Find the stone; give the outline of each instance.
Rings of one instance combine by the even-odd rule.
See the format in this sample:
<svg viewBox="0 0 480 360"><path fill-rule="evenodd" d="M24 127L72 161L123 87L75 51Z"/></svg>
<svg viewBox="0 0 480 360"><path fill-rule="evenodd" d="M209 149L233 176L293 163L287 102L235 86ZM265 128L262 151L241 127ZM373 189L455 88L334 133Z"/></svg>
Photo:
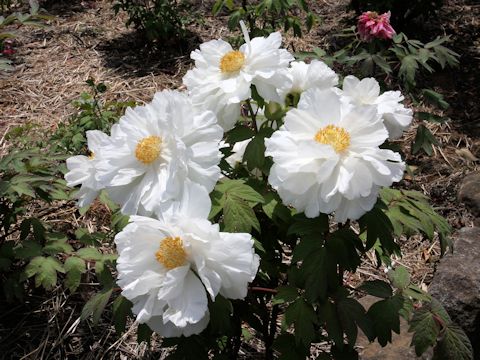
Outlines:
<svg viewBox="0 0 480 360"><path fill-rule="evenodd" d="M480 360L480 228L473 227L471 228L463 228L456 233L454 237L454 250L453 254L447 254L440 261L429 289L429 293L439 301L445 308L454 322L463 328L470 339L473 347L476 360Z"/></svg>
<svg viewBox="0 0 480 360"><path fill-rule="evenodd" d="M458 201L463 202L472 213L476 217L480 217L480 172L473 172L466 176L462 181L459 188L458 195Z"/></svg>
<svg viewBox="0 0 480 360"><path fill-rule="evenodd" d="M416 356L414 348L410 346L413 334L408 332L409 326L407 322L400 316L400 334L392 333L392 342L383 347L376 341L370 344L366 336L360 331L358 337L356 347L362 360L416 360L418 359L427 360L432 358L432 352L428 350L420 357ZM382 299L380 299L369 295L360 299L359 301L367 310L374 303Z"/></svg>

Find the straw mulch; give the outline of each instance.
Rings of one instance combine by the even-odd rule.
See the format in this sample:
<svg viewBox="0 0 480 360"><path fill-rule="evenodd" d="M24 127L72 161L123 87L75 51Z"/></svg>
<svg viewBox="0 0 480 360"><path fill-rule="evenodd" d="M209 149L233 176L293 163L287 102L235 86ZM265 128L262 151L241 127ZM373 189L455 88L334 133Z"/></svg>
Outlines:
<svg viewBox="0 0 480 360"><path fill-rule="evenodd" d="M47 10L56 17L47 29L19 28L16 43L15 72L0 74L0 151L5 152L9 144L5 139L5 134L14 127L27 124L35 124L42 130L36 133L54 130L57 124L68 119L74 111L71 102L87 89L85 82L89 77L108 85L106 100L135 101L140 103L151 100L156 90L181 88L181 78L190 66L189 53L203 41L232 35L225 26L226 18L213 18L210 12L212 1L198 1L192 12L192 19L202 19L189 25L192 34L187 43L180 46L169 46L156 52L149 51L133 31L124 27L125 17L115 15L108 0L95 1L69 1L53 3ZM91 270L79 293L71 295L60 286L46 297L44 291L34 290L26 303L5 307L0 303L0 358L61 359L71 358L94 359L156 359L165 357L160 348L161 340L154 336L150 345L136 343L136 324L130 324L126 333L118 338L106 315L96 328L79 318L83 304L99 287ZM440 212L446 217L454 228L472 225L473 219L467 210L456 201L457 186L466 173L477 170L480 144L475 130L479 120L479 75L462 69L437 74L425 83L445 94L453 108L446 114L453 119L448 124L428 125L442 145L435 146L433 157L410 155L410 143L415 135L416 123L400 144L415 174L414 178L407 176L401 186L421 191L430 196ZM477 36L477 47L473 46L466 37L472 37L472 26L478 30L480 6L468 5L462 0L450 0L442 12L440 20L446 25L446 31L454 35L454 45L473 72L479 68L480 58ZM419 236L401 239L403 258L395 260L410 269L414 282L426 289L433 276L434 266L440 255L438 240L432 244ZM291 51L311 50L314 46L328 47L333 33L340 29L342 19L351 16L344 11L347 0L335 2L320 1L315 6L322 19L320 26L302 39L287 37L286 44ZM72 203L60 203L55 205L55 211L42 213L42 209L32 209L46 221L71 231L81 226L93 231L103 230L108 222L108 212L100 203L84 216L80 216ZM377 265L374 255L366 257L357 274L347 275L345 279L352 287L366 279L384 279L386 275ZM254 353L262 347L254 338L242 350L241 358L254 358ZM107 245L104 251L114 251ZM450 86L455 80L459 86Z"/></svg>

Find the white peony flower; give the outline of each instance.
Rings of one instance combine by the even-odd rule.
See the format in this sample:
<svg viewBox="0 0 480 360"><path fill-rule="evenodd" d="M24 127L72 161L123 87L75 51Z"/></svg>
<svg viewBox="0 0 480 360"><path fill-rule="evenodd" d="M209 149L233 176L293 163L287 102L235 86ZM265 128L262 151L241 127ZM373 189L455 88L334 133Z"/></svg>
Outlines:
<svg viewBox="0 0 480 360"><path fill-rule="evenodd" d="M219 163L221 156L218 146L224 131L217 125L215 115L209 111L196 113L187 95L174 91L164 91L155 94L153 101L146 105L127 109L126 113L112 129L110 142L101 148L102 156L97 165L99 181L105 186L111 198L122 206L122 212L129 215L138 214L145 215L155 211L162 202L174 201L181 196L186 183L191 182L200 184L211 192L220 175Z"/></svg>
<svg viewBox="0 0 480 360"><path fill-rule="evenodd" d="M411 109L407 108L401 103L404 99L400 91L388 91L380 95L380 87L378 82L373 78L365 78L360 80L354 76L348 76L344 78L343 87L343 93L348 100L358 105L376 105L379 113L382 117L385 125L389 133L389 139L393 140L401 137L404 130L408 128L412 121L413 113Z"/></svg>
<svg viewBox="0 0 480 360"><path fill-rule="evenodd" d="M326 89L332 88L338 84L338 75L329 67L321 61L313 60L308 64L302 61L296 61L291 63L288 71L289 75L292 80L291 86L284 88L278 90L283 104L283 101L288 94L297 94L299 95L303 92L311 88Z"/></svg>
<svg viewBox="0 0 480 360"><path fill-rule="evenodd" d="M248 145L252 139L251 138L235 143L232 149L232 154L224 159L232 168L235 168L237 164L238 164L242 163L244 154L246 149Z"/></svg>
<svg viewBox="0 0 480 360"><path fill-rule="evenodd" d="M69 172L65 174L65 179L67 182L67 186L73 187L77 185L81 184L81 188L76 195L80 207L86 206L92 203L104 187L97 179L97 174L96 165L98 162L101 155L101 148L109 142L109 137L105 133L96 130L86 132L88 146L90 154L89 156L80 155L71 157L66 160L66 164Z"/></svg>
<svg viewBox="0 0 480 360"><path fill-rule="evenodd" d="M378 147L387 139L388 133L374 106L355 106L341 101L341 96L333 90L310 89L302 94L297 108L287 112L284 125L272 135L271 139L266 139L266 154L273 157L274 164L270 171L269 182L278 192L284 203L293 206L299 211L304 211L306 216L313 218L322 213L335 213L335 220L340 223L350 219L357 219L374 206L380 186L390 186L393 182L401 180L405 166L399 154Z"/></svg>
<svg viewBox="0 0 480 360"><path fill-rule="evenodd" d="M217 115L218 121L225 131L232 129L240 115L240 103L251 97L251 84L255 85L258 92L266 101L282 102L276 89L288 87L291 81L286 71L289 64L294 58L286 49L280 49L282 39L279 32L272 33L267 38L257 37L250 40L243 24L245 43L238 50L234 50L229 43L222 40L213 40L200 45L200 49L192 52L191 57L195 62L195 68L188 71L183 80L189 91L195 105L212 111Z"/></svg>
<svg viewBox="0 0 480 360"><path fill-rule="evenodd" d="M242 299L246 296L248 283L254 280L259 264L259 257L254 253L252 235L244 233L220 233L218 224L212 224L207 220L211 204L206 190L198 184L187 185L181 201L163 206L159 220L138 216L131 216L131 222L114 238L119 255L117 262L118 283L122 290L122 294L133 303L133 311L139 323L147 323L150 328L163 336L170 337L187 336L200 333L209 324L208 295L213 301L219 293L225 297L233 299Z"/></svg>

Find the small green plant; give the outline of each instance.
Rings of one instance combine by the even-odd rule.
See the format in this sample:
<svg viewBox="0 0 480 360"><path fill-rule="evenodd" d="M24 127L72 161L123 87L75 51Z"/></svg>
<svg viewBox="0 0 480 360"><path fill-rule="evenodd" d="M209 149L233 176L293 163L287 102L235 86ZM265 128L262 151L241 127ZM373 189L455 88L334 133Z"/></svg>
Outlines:
<svg viewBox="0 0 480 360"><path fill-rule="evenodd" d="M420 123L412 147L412 154L422 152L431 155L433 151L432 145L439 145L438 141L428 128L423 122L442 123L449 119L442 114L450 106L444 99L442 95L430 89L418 89L417 84L418 78L422 77L448 67L453 68L458 66L460 55L445 46L450 40L449 36L439 37L425 44L418 40L410 39L403 33L396 34L391 41L375 39L371 42L364 42L359 38L355 27L349 27L338 36L345 39L350 39L344 47L330 54L321 48L316 48L311 52L297 53L297 59L317 58L332 66L344 67L354 73L358 73L362 76L374 77L382 82L395 82L407 91L412 99L418 103L427 103L434 106L438 111L432 112L420 112L416 114Z"/></svg>
<svg viewBox="0 0 480 360"><path fill-rule="evenodd" d="M30 11L28 14L24 14L17 12L11 14L5 17L0 15L0 70L8 71L13 69L11 60L2 58L1 56L5 54L5 44L6 40L12 41L16 36L14 32L6 31L6 26L14 25L18 27L23 26L45 27L44 22L52 19L52 17L43 13L39 7L38 1L30 0ZM0 8L3 12L3 5L9 7L11 1L7 0L4 4L3 0L0 4Z"/></svg>
<svg viewBox="0 0 480 360"><path fill-rule="evenodd" d="M301 37L302 33L303 21L305 21L305 28L309 32L318 19L316 15L310 10L305 0L262 0L258 2L245 0L238 3L233 0L217 0L214 5L212 10L214 15L218 15L225 8L229 13L228 28L233 30L238 28L240 20L244 20L247 23L250 30L250 36L265 36L283 27L285 32L292 29L294 36Z"/></svg>
<svg viewBox="0 0 480 360"><path fill-rule="evenodd" d="M74 101L73 104L77 111L67 122L59 124L58 128L50 139L54 144L55 151L62 151L68 153L78 153L85 147L86 141L85 133L89 130L96 130L107 131L111 126L124 112L128 106L134 106L136 102L107 102L101 99L101 95L107 90L106 84L100 83L96 84L94 80L90 79L85 82L89 87L89 91L81 94L79 99Z"/></svg>
<svg viewBox="0 0 480 360"><path fill-rule="evenodd" d="M93 129L107 129L123 112L125 107L132 103L104 103L99 97L107 90L103 83L95 84L93 80L87 80L91 93L83 93L81 98L73 103L79 111L71 121L61 126L51 138L32 141L30 136L36 128L33 124L29 124L10 130L6 137L12 144L10 153L0 159L0 278L3 285L2 292L7 301L22 300L26 291L30 290L29 279L33 279L33 286L50 290L60 282L73 293L78 288L83 274L87 271L86 263L91 264L101 285L105 287L113 287L113 276L111 272L114 268L116 256L112 254L103 254L96 249L106 242L111 242L115 234L129 221L103 193L98 199L109 209L111 222L108 231L91 233L85 228L72 229L58 228L42 220L43 214L55 211L54 202L72 200L75 191L68 187L64 179L66 151L80 151L84 146L85 131ZM84 214L89 208L82 208L79 213ZM31 210L35 208L42 208L40 212Z"/></svg>
<svg viewBox="0 0 480 360"><path fill-rule="evenodd" d="M143 1L129 0L115 0L113 7L117 15L120 10L126 11L128 18L126 25L127 27L131 25L141 33L151 43L161 43L168 42L170 43L176 39L184 38L186 34L182 13L182 5L176 0L147 0Z"/></svg>

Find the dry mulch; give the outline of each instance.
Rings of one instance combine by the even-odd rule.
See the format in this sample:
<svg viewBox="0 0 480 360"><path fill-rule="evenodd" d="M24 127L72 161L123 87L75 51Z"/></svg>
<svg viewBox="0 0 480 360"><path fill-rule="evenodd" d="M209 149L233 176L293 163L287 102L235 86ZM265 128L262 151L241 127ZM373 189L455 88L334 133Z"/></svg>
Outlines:
<svg viewBox="0 0 480 360"><path fill-rule="evenodd" d="M205 40L232 35L225 26L226 18L214 18L210 15L211 1L201 1L191 18L202 18L202 22L195 22L190 25L193 34L188 43L151 53L132 30L125 29L123 15L115 16L109 0L97 1L75 1L54 3L47 8L56 18L48 29L19 28L16 43L15 72L0 74L0 151L9 147L4 135L13 127L33 123L43 129L54 130L58 123L67 120L75 110L70 103L88 88L84 83L89 77L108 85L107 100L136 101L140 103L151 100L155 91L167 88L181 88L181 78L190 66L189 52ZM414 178L406 178L401 186L421 191L431 197L439 212L446 217L454 229L473 225L473 216L455 199L459 183L466 173L477 170L480 153L480 87L480 33L480 5L464 0L448 0L437 18L429 26L432 35L451 34L454 41L449 45L462 55L462 64L459 69L440 72L425 81L425 87L432 87L446 96L452 107L446 113L452 120L446 124L428 126L441 142L441 146L435 146L433 157L410 155L409 143L414 139L416 125L410 130L402 144L408 163L414 166ZM101 358L112 359L161 358L160 339L154 336L150 346L136 343L136 327L133 323L121 338L117 337L110 323L101 322L97 328L79 320L81 307L99 285L86 280L80 293L71 296L58 286L47 298L41 290L34 290L26 304L18 304L5 309L0 303L0 353L2 358L47 359L62 359L71 358L94 359ZM347 0L332 1L316 1L316 9L323 20L320 26L302 39L287 37L286 44L291 51L310 50L315 46L327 48L331 45L332 34L340 29L342 22L352 16L344 11ZM411 270L415 282L426 288L432 279L435 263L439 258L438 242L431 243L418 236L401 240L404 257L396 261ZM105 226L98 216L105 216L105 209L99 204L85 216L80 217L71 204L60 204L58 211L44 215L43 220L73 228L81 225L95 231ZM384 270L376 268L375 257L366 257L359 271L345 278L353 286L366 279L385 278ZM242 348L244 358L252 358L255 351L262 345L253 340L250 347Z"/></svg>

